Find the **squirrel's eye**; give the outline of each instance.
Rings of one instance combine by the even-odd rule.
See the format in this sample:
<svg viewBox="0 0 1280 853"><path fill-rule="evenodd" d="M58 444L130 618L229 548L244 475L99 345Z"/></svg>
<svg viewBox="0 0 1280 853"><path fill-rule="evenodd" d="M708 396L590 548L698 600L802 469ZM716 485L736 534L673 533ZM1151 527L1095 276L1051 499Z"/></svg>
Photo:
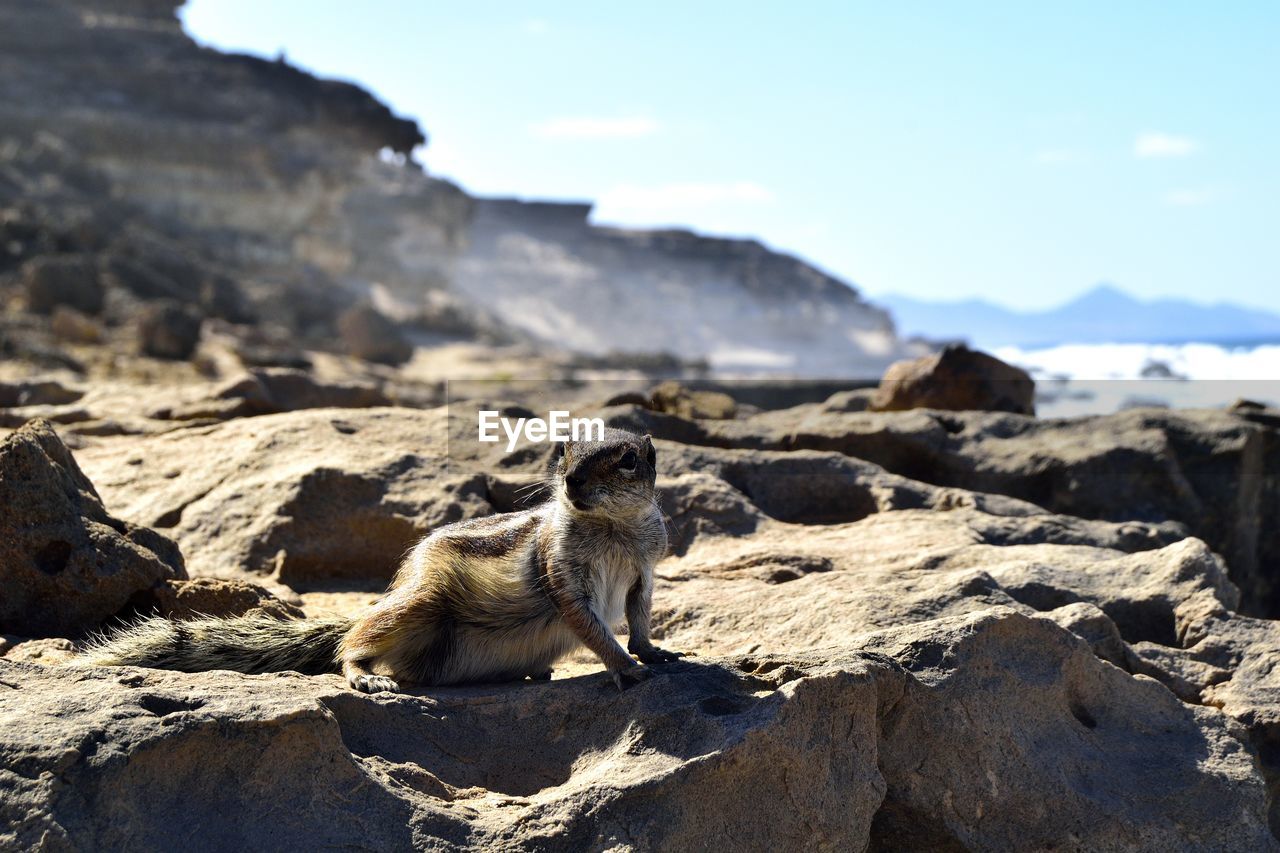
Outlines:
<svg viewBox="0 0 1280 853"><path fill-rule="evenodd" d="M635 468L638 460L637 453L633 450L628 450L618 462L618 468L625 470L631 470Z"/></svg>

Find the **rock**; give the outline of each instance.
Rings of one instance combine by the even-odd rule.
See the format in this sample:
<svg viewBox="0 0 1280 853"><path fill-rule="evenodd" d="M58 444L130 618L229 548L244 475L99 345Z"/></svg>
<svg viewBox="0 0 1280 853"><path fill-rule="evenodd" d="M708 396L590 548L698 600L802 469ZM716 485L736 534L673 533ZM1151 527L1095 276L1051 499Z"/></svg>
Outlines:
<svg viewBox="0 0 1280 853"><path fill-rule="evenodd" d="M1034 382L1026 372L985 353L968 349L962 345L952 345L937 353L912 360L896 362L888 368L870 405L871 411L899 411L920 408L961 411L966 410L1002 411L1034 416Z"/></svg>
<svg viewBox="0 0 1280 853"><path fill-rule="evenodd" d="M80 255L55 255L36 258L25 263L21 273L28 311L39 314L50 314L59 306L65 306L87 314L97 314L103 309L104 293L94 260Z"/></svg>
<svg viewBox="0 0 1280 853"><path fill-rule="evenodd" d="M392 400L375 385L357 382L320 382L305 371L281 368L253 369L245 375L227 381L208 398L157 411L154 416L175 420L222 419L270 414L314 408L366 408L392 405Z"/></svg>
<svg viewBox="0 0 1280 853"><path fill-rule="evenodd" d="M736 404L733 398L725 393L713 391L691 390L674 381L666 381L653 388L649 393L652 408L657 411L687 419L733 419L736 415Z"/></svg>
<svg viewBox="0 0 1280 853"><path fill-rule="evenodd" d="M129 518L168 532L180 545L194 576L240 579L275 573L284 583L303 584L327 577L389 578L408 546L442 523L493 511L482 474L451 463L446 454L445 410L312 410L242 419L143 437L124 437L125 447L108 438L80 452L80 460L112 506Z"/></svg>
<svg viewBox="0 0 1280 853"><path fill-rule="evenodd" d="M56 305L51 316L51 328L55 336L70 343L85 344L101 344L105 337L103 327L92 318L71 307L64 305Z"/></svg>
<svg viewBox="0 0 1280 853"><path fill-rule="evenodd" d="M28 381L16 383L0 383L0 407L8 408L34 406L58 406L78 402L84 395L83 391L70 388L56 381Z"/></svg>
<svg viewBox="0 0 1280 853"><path fill-rule="evenodd" d="M146 306L140 311L137 321L137 334L139 350L142 354L164 359L183 360L191 357L199 343L203 319L192 309L175 302L156 302Z"/></svg>
<svg viewBox="0 0 1280 853"><path fill-rule="evenodd" d="M823 409L830 412L861 412L870 410L873 401L878 393L878 389L863 389L859 388L835 393L825 400L822 405Z"/></svg>
<svg viewBox="0 0 1280 853"><path fill-rule="evenodd" d="M0 632L39 637L77 637L98 628L104 620L122 611L134 596L152 589L162 580L186 577L182 557L173 541L151 530L121 521L107 513L95 489L46 421L32 421L0 442L0 507L0 570L5 594L0 600Z"/></svg>
<svg viewBox="0 0 1280 853"><path fill-rule="evenodd" d="M1135 679L1093 657L1083 643L1049 622L998 609L866 636L839 649L709 659L666 666L653 678L619 695L602 673L560 682L434 690L420 695L367 697L345 690L336 676L184 674L137 670L49 668L0 660L0 780L11 794L0 799L5 846L26 847L50 837L71 848L120 847L208 849L329 846L704 849L743 837L756 849L789 847L799 838L830 849L1043 849L1070 837L1083 849L1278 849L1266 826L1264 785L1217 710L1184 706L1154 681ZM40 781L53 771L63 784Z"/></svg>
<svg viewBox="0 0 1280 853"><path fill-rule="evenodd" d="M1118 522L1177 523L1225 556L1233 580L1242 590L1241 610L1252 615L1280 615L1280 529L1268 521L1280 513L1280 420L1272 422L1265 413L1210 410L1136 410L1102 416L1048 420L995 412L833 412L815 404L725 421L689 421L629 406L598 412L610 424L686 444L787 451L806 449L834 451L878 464L894 474L941 486L1016 497L1060 514Z"/></svg>
<svg viewBox="0 0 1280 853"><path fill-rule="evenodd" d="M6 648L0 650L0 656L8 660L51 666L65 664L75 656L75 646L70 640L56 638L44 638L18 641Z"/></svg>
<svg viewBox="0 0 1280 853"><path fill-rule="evenodd" d="M338 329L343 348L349 354L369 361L394 365L404 363L412 357L413 348L404 338L396 324L369 305L358 305L344 312L338 320Z"/></svg>
<svg viewBox="0 0 1280 853"><path fill-rule="evenodd" d="M304 615L301 609L278 598L263 586L242 581L198 578L189 580L172 580L158 586L154 592L158 614L168 619L181 620L204 616L232 617L250 614L261 614L281 618L298 618Z"/></svg>

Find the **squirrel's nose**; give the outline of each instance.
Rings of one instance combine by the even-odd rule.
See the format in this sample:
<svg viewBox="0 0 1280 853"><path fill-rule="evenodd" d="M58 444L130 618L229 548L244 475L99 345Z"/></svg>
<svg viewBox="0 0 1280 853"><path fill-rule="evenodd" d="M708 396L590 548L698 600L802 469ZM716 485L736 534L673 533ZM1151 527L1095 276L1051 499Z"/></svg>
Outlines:
<svg viewBox="0 0 1280 853"><path fill-rule="evenodd" d="M580 474L573 473L566 475L565 482L570 489L577 490L582 488L586 482L586 478Z"/></svg>

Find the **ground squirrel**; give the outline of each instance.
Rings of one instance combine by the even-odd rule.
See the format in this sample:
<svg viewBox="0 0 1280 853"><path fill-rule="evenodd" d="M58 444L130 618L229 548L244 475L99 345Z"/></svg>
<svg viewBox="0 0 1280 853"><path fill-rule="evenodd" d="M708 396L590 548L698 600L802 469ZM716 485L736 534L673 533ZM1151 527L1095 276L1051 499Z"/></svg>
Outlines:
<svg viewBox="0 0 1280 853"><path fill-rule="evenodd" d="M558 443L549 465L552 498L532 509L459 522L439 529L418 543L404 560L385 595L357 620L332 618L283 621L268 617L206 618L179 623L151 617L85 650L77 662L98 665L131 665L190 671L225 669L251 673L291 670L312 673L342 671L353 688L366 692L393 691L409 685L439 685L550 677L553 662L581 643L598 655L621 689L642 674L637 663L661 663L679 656L653 646L649 632L654 563L666 552L664 521L655 501L656 453L650 437L609 429L600 440ZM625 614L629 634L625 650L610 631Z"/></svg>

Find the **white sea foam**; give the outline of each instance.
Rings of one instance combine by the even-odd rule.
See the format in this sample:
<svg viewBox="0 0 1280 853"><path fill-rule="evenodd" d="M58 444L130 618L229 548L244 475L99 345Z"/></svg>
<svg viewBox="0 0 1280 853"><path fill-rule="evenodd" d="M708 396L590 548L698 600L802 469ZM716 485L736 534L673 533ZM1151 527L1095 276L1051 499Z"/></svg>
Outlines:
<svg viewBox="0 0 1280 853"><path fill-rule="evenodd" d="M1005 361L1025 368L1036 378L1039 395L1037 410L1043 416L1068 416L1112 411L1142 405L1164 405L1178 408L1223 406L1241 398L1280 405L1280 345L1232 347L1203 343L1178 344L1066 344L1044 349L1026 350L1014 347L993 348L992 353Z"/></svg>

